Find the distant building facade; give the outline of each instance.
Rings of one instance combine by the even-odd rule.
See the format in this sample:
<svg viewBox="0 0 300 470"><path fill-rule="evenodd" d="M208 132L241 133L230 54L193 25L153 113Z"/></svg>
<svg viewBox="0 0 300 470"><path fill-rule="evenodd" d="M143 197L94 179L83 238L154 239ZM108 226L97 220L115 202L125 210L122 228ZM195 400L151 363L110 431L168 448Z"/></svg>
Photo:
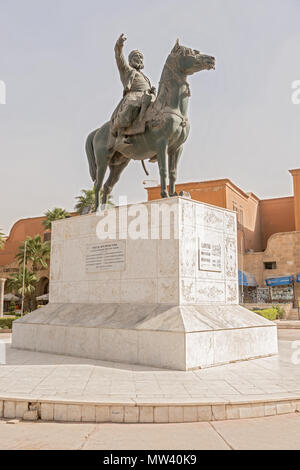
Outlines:
<svg viewBox="0 0 300 470"><path fill-rule="evenodd" d="M177 192L184 191L189 192L192 199L236 211L238 216L238 242L241 295L241 301L258 303L263 302L291 302L295 303L300 296L300 169L290 170L293 180L294 196L270 199L260 199L253 193L246 193L228 179L223 179L200 182L192 182L175 185ZM160 198L160 186L146 188L148 195L148 200L154 200Z"/></svg>
<svg viewBox="0 0 300 470"><path fill-rule="evenodd" d="M28 236L33 237L39 234L45 242L50 240L50 234L49 230L46 230L42 223L45 217L37 217L33 218L21 219L14 224L6 240L3 250L0 250L0 278L6 279L19 271L19 264L15 258L21 244L25 241ZM38 280L35 293L36 297L49 293L49 269L41 269L36 272ZM9 303L5 303L5 309L6 311ZM4 291L7 292L7 286Z"/></svg>

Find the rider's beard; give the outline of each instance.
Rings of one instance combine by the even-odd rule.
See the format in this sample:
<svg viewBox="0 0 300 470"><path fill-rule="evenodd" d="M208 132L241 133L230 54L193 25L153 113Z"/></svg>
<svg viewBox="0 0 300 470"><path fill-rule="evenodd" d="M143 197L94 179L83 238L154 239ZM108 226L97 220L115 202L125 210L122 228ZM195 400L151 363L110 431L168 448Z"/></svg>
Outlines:
<svg viewBox="0 0 300 470"><path fill-rule="evenodd" d="M143 62L137 61L132 61L130 65L132 65L132 67L133 67L137 70L141 70L145 67L144 66Z"/></svg>

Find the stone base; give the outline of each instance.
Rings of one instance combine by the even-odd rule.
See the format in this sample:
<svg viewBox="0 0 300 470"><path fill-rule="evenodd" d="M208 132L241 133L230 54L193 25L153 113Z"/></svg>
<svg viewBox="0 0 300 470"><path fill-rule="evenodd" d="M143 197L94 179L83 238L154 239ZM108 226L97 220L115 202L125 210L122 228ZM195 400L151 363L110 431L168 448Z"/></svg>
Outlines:
<svg viewBox="0 0 300 470"><path fill-rule="evenodd" d="M15 348L95 359L113 362L126 363L178 370L187 370L207 367L265 356L277 354L277 328L275 324L238 305L195 305L177 306L150 304L50 304L14 322L12 346Z"/></svg>

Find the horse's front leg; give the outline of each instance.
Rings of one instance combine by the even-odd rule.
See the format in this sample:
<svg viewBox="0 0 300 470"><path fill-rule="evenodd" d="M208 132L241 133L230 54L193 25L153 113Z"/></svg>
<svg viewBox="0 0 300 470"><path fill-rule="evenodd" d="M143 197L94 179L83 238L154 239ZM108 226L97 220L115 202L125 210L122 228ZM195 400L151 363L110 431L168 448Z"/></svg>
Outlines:
<svg viewBox="0 0 300 470"><path fill-rule="evenodd" d="M162 140L158 142L157 155L158 162L160 175L161 189L161 197L164 198L170 197L169 196L167 189L167 142L164 140Z"/></svg>
<svg viewBox="0 0 300 470"><path fill-rule="evenodd" d="M169 154L169 194L171 197L176 196L178 195L175 190L175 185L177 177L177 169L179 160L182 153L183 147L184 146L180 146L179 148L174 151L170 151Z"/></svg>
<svg viewBox="0 0 300 470"><path fill-rule="evenodd" d="M126 167L130 161L130 159L124 158L123 162L117 165L110 165L110 174L103 188L103 193L102 204L104 207L107 203L112 190L115 185L119 180L121 174Z"/></svg>

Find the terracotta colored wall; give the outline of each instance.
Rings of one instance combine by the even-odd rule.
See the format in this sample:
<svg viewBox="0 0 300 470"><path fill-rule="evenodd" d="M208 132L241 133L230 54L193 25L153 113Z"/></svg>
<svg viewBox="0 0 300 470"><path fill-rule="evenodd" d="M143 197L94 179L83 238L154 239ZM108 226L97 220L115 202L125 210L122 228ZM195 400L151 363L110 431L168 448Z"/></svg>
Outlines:
<svg viewBox="0 0 300 470"><path fill-rule="evenodd" d="M261 233L260 210L258 198L253 193L246 194L241 191L238 191L234 185L228 183L227 188L227 200L226 207L231 210L237 210L238 214L238 251L241 252L248 250L261 251Z"/></svg>
<svg viewBox="0 0 300 470"><path fill-rule="evenodd" d="M14 224L11 230L8 238L6 242L3 250L0 250L0 266L5 266L11 264L14 260L19 248L20 244L25 241L28 236L33 237L39 233L43 238L45 231L45 229L41 221L45 220L45 217L37 217L35 218L21 219ZM70 213L71 216L77 216L78 214L74 213Z"/></svg>
<svg viewBox="0 0 300 470"><path fill-rule="evenodd" d="M299 231L300 229L300 169L296 169L292 170L289 170L293 178L294 199L294 214L295 226L295 230Z"/></svg>
<svg viewBox="0 0 300 470"><path fill-rule="evenodd" d="M0 266L4 266L11 263L14 259L20 245L26 238L28 236L32 237L38 234L44 235L45 229L42 224L42 221L45 220L45 217L39 217L37 218L21 219L15 223L11 230L8 238L5 244L4 249L0 251Z"/></svg>
<svg viewBox="0 0 300 470"><path fill-rule="evenodd" d="M265 249L270 236L276 233L295 231L294 201L294 197L288 197L272 199L260 200L252 193L246 194L227 179L204 182L193 182L176 185L176 189L178 193L182 190L190 192L192 199L232 210L237 208L238 212L238 241L239 251L248 250L261 251ZM148 200L160 199L160 187L147 188L148 194ZM300 206L300 180L299 182L299 208ZM243 220L241 220L241 209L243 213Z"/></svg>
<svg viewBox="0 0 300 470"><path fill-rule="evenodd" d="M269 237L274 234L282 232L290 232L295 230L294 203L294 197L284 197L286 198L281 198L262 200L260 201L261 221L262 249L266 248Z"/></svg>
<svg viewBox="0 0 300 470"><path fill-rule="evenodd" d="M178 193L183 190L191 194L192 199L227 209L234 210L234 206L243 211L243 227L239 226L238 241L239 251L246 249L252 249L259 252L261 249L260 222L259 209L259 201L254 194L248 195L235 186L230 180L227 179L217 180L205 182L194 182L175 185ZM160 199L160 187L147 188L148 194L148 200ZM240 213L239 214L239 222L241 222Z"/></svg>
<svg viewBox="0 0 300 470"><path fill-rule="evenodd" d="M217 181L199 182L194 182L179 184L176 185L176 190L178 194L182 191L190 192L192 199L206 203L225 208L226 206L226 180L215 180ZM160 186L158 187L152 187L146 188L148 195L148 201L160 199Z"/></svg>

